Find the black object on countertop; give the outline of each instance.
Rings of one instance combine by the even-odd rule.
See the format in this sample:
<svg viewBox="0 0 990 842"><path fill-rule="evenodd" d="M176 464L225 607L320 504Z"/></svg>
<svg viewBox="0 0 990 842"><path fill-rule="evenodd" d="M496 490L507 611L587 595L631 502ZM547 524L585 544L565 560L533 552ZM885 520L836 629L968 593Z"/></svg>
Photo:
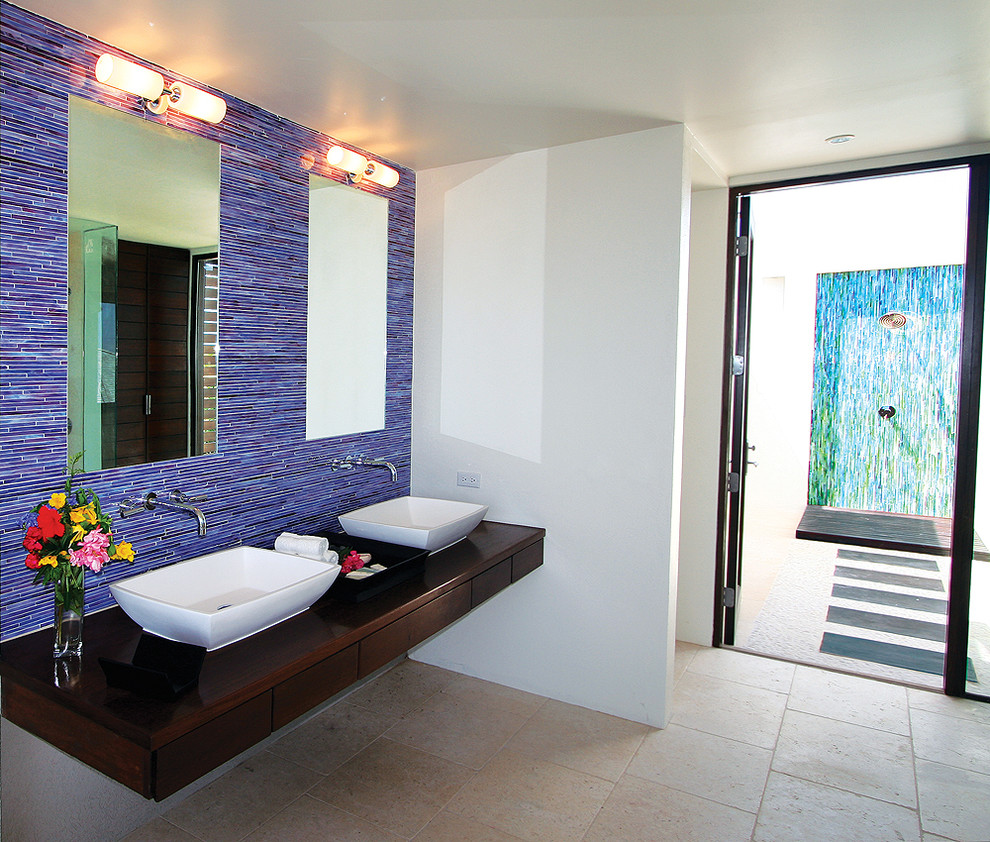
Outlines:
<svg viewBox="0 0 990 842"><path fill-rule="evenodd" d="M172 701L197 684L206 653L205 647L171 641L143 631L130 664L103 657L98 658L109 686L131 691L139 695L165 701Z"/></svg>
<svg viewBox="0 0 990 842"><path fill-rule="evenodd" d="M337 577L329 591L332 597L345 602L356 603L365 601L399 584L422 574L430 551L332 532L321 532L317 535L329 539L330 549L349 548L361 553L371 553L371 564L380 564L387 568L363 579L348 579L343 573ZM341 563L346 553L341 553Z"/></svg>

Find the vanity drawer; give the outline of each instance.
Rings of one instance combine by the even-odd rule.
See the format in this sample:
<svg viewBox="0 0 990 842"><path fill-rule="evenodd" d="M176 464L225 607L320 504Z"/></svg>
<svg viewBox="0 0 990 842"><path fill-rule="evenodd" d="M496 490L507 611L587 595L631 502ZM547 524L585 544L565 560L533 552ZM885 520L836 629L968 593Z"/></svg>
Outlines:
<svg viewBox="0 0 990 842"><path fill-rule="evenodd" d="M364 677L455 621L471 609L471 582L465 583L366 637L360 643L359 677Z"/></svg>
<svg viewBox="0 0 990 842"><path fill-rule="evenodd" d="M512 578L512 561L510 557L484 572L474 577L471 581L472 596L471 603L472 608L480 604L511 584Z"/></svg>
<svg viewBox="0 0 990 842"><path fill-rule="evenodd" d="M512 555L512 573L511 580L514 582L541 566L543 563L543 556L544 542L541 540Z"/></svg>
<svg viewBox="0 0 990 842"><path fill-rule="evenodd" d="M358 643L327 658L273 688L272 715L272 731L277 730L349 686L358 679Z"/></svg>
<svg viewBox="0 0 990 842"><path fill-rule="evenodd" d="M155 775L154 798L158 802L265 738L271 733L272 691L266 691L155 751Z"/></svg>

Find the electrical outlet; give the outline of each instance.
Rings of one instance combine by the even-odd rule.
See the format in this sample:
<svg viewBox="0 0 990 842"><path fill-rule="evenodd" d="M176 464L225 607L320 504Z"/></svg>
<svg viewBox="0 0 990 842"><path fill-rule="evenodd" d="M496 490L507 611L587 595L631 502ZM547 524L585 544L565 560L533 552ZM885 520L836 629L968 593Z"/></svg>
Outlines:
<svg viewBox="0 0 990 842"><path fill-rule="evenodd" d="M456 485L471 488L480 488L482 477L480 473L462 471L458 471Z"/></svg>

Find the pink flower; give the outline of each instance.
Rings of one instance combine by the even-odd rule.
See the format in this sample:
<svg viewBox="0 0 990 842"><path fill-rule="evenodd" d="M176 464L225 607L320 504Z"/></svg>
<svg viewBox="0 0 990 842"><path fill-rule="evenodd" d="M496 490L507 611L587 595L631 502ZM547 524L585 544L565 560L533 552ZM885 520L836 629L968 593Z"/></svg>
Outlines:
<svg viewBox="0 0 990 842"><path fill-rule="evenodd" d="M94 572L99 573L104 565L110 560L106 550L111 540L110 536L102 532L101 528L96 528L84 536L78 549L70 550L70 563L75 566L87 567Z"/></svg>
<svg viewBox="0 0 990 842"><path fill-rule="evenodd" d="M341 563L341 572L344 576L348 573L361 568L364 566L364 562L356 551L352 550L346 558Z"/></svg>

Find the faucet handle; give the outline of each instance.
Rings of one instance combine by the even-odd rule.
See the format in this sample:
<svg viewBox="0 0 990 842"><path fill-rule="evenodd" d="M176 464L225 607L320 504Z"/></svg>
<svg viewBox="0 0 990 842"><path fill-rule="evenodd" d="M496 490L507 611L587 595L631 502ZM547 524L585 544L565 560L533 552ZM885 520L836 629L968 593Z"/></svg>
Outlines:
<svg viewBox="0 0 990 842"><path fill-rule="evenodd" d="M153 509L156 496L154 493L148 493L137 497L127 497L117 504L120 517L125 518Z"/></svg>
<svg viewBox="0 0 990 842"><path fill-rule="evenodd" d="M177 489L170 491L168 496L169 502L177 503L192 504L206 502L209 498L205 495L195 496L187 494Z"/></svg>

